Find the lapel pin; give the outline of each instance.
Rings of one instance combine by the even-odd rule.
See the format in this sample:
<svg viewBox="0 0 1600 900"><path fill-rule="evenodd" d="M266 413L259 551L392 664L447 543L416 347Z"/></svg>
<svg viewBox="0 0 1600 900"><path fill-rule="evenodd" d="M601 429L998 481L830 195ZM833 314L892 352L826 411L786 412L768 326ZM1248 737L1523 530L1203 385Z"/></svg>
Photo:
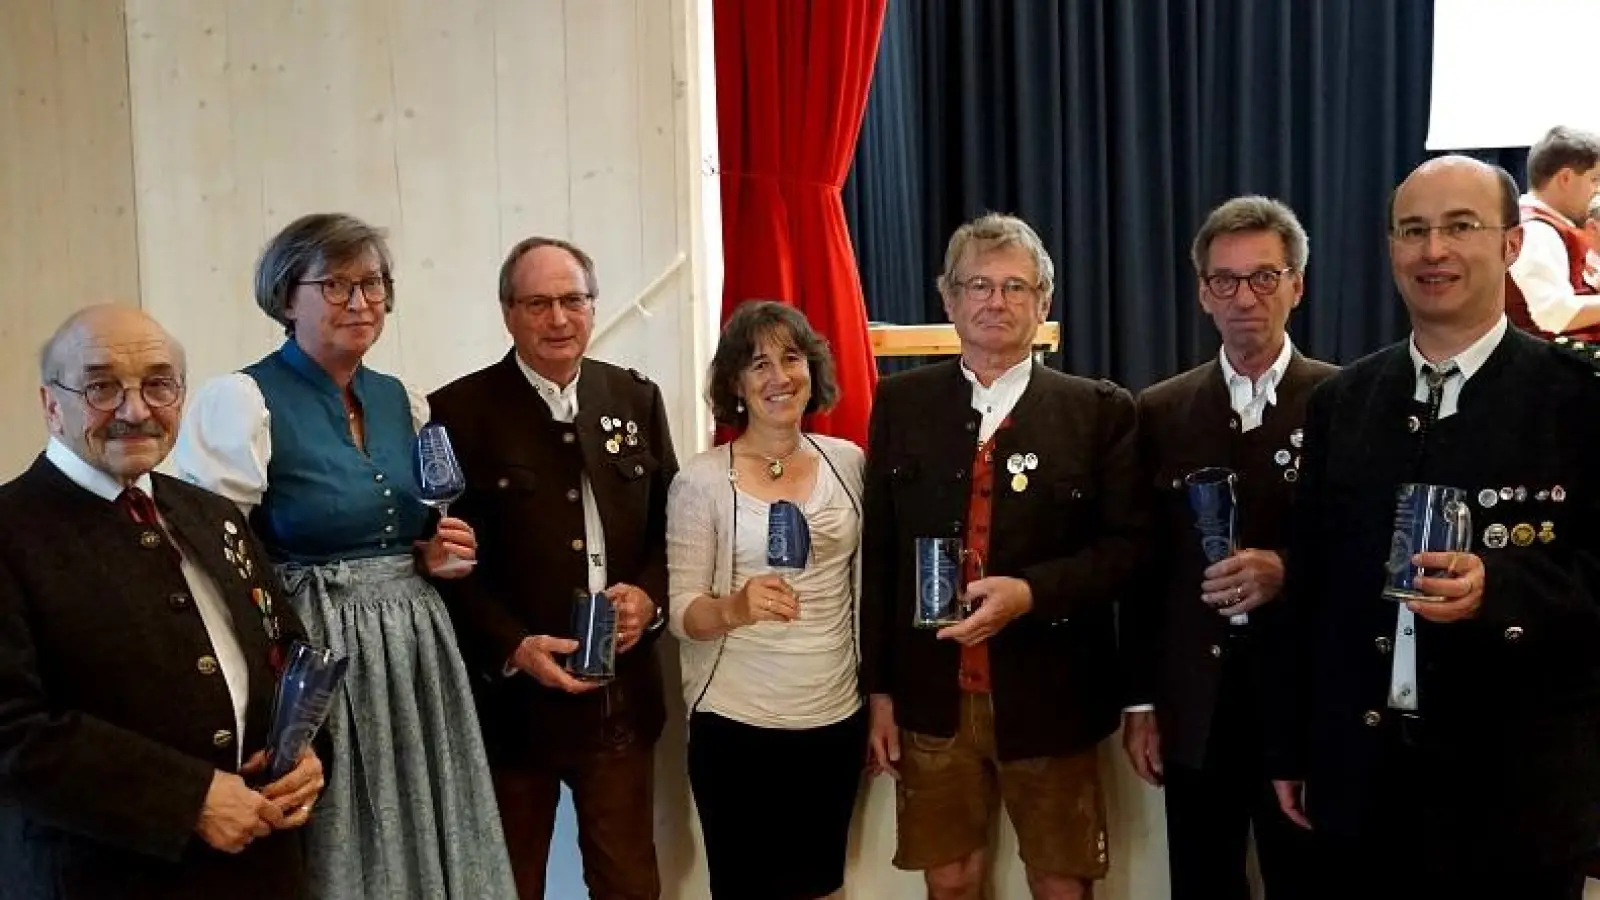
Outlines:
<svg viewBox="0 0 1600 900"><path fill-rule="evenodd" d="M1007 471L1014 475L1019 475L1025 470L1025 462L1024 457L1020 454L1015 453L1008 457L1006 464Z"/></svg>
<svg viewBox="0 0 1600 900"><path fill-rule="evenodd" d="M1010 484L1013 491L1019 493L1023 492L1027 489L1029 481L1028 476L1020 472L1016 472L1013 476Z"/></svg>
<svg viewBox="0 0 1600 900"><path fill-rule="evenodd" d="M1039 458L1035 453L1029 452L1024 456L1024 463L1025 469L1030 471L1037 469L1039 462Z"/></svg>
<svg viewBox="0 0 1600 900"><path fill-rule="evenodd" d="M1491 549L1503 549L1508 543L1509 533L1505 525L1496 523L1488 526L1484 531L1482 539L1484 545Z"/></svg>
<svg viewBox="0 0 1600 900"><path fill-rule="evenodd" d="M1558 503L1564 502L1567 496L1566 490L1561 485L1556 485L1551 488L1550 493L1551 500Z"/></svg>
<svg viewBox="0 0 1600 900"><path fill-rule="evenodd" d="M612 431L614 423L613 420L610 416L602 416L600 420L600 426L603 431Z"/></svg>
<svg viewBox="0 0 1600 900"><path fill-rule="evenodd" d="M618 453L620 448L617 439L614 437L607 440L604 446L607 452L614 455Z"/></svg>
<svg viewBox="0 0 1600 900"><path fill-rule="evenodd" d="M1303 446L1303 429L1297 428L1292 430L1289 436L1289 441L1292 448L1299 449Z"/></svg>
<svg viewBox="0 0 1600 900"><path fill-rule="evenodd" d="M635 446L639 443L636 434L630 433L626 435L625 442L627 446Z"/></svg>
<svg viewBox="0 0 1600 900"><path fill-rule="evenodd" d="M1554 527L1554 523L1550 521L1542 521L1540 527L1537 537L1542 543L1551 543L1555 538Z"/></svg>
<svg viewBox="0 0 1600 900"><path fill-rule="evenodd" d="M1486 509L1495 507L1499 501L1499 495L1493 488L1484 488L1478 493L1477 498L1480 505Z"/></svg>
<svg viewBox="0 0 1600 900"><path fill-rule="evenodd" d="M1413 415L1408 417L1407 422L1407 428L1409 432L1416 433L1421 429L1421 420L1417 416Z"/></svg>
<svg viewBox="0 0 1600 900"><path fill-rule="evenodd" d="M1528 498L1528 489L1524 486L1518 486L1514 492L1514 498L1516 502L1525 502Z"/></svg>
<svg viewBox="0 0 1600 900"><path fill-rule="evenodd" d="M1295 483L1298 479L1298 470L1294 468L1285 468L1282 476L1284 481L1290 483Z"/></svg>
<svg viewBox="0 0 1600 900"><path fill-rule="evenodd" d="M1541 489L1535 494L1535 499L1539 502L1545 502L1549 500L1550 496L1550 491L1546 489Z"/></svg>
<svg viewBox="0 0 1600 900"><path fill-rule="evenodd" d="M238 534L237 526L230 520L224 520L224 529L226 533L231 536Z"/></svg>
<svg viewBox="0 0 1600 900"><path fill-rule="evenodd" d="M1535 530L1531 524L1525 523L1519 523L1511 529L1511 540L1517 547L1525 547L1530 545L1535 537Z"/></svg>
<svg viewBox="0 0 1600 900"><path fill-rule="evenodd" d="M625 430L630 435L636 435L638 431L637 425L634 421L630 420L626 424Z"/></svg>
<svg viewBox="0 0 1600 900"><path fill-rule="evenodd" d="M1505 501L1510 501L1514 499L1515 495L1514 489L1510 487L1502 487L1499 491L1500 498Z"/></svg>
<svg viewBox="0 0 1600 900"><path fill-rule="evenodd" d="M1287 449L1280 449L1274 453L1273 459L1276 464L1281 466L1285 466L1289 464L1291 460L1291 455Z"/></svg>

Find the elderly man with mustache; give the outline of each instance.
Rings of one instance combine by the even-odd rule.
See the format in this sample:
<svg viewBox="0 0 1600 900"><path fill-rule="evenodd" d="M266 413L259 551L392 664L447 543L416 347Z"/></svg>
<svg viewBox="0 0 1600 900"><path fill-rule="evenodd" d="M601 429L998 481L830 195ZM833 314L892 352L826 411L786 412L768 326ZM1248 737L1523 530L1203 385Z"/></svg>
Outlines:
<svg viewBox="0 0 1600 900"><path fill-rule="evenodd" d="M324 784L321 761L309 751L283 779L265 784L265 746L275 683L275 647L304 633L290 610L271 601L281 590L242 514L223 498L152 471L172 448L184 393L183 350L155 321L132 307L100 306L81 310L60 327L41 352L41 401L51 439L46 450L23 475L0 488L0 873L0 898L83 900L118 897L170 900L217 897L281 900L308 896L298 828L306 823Z"/></svg>

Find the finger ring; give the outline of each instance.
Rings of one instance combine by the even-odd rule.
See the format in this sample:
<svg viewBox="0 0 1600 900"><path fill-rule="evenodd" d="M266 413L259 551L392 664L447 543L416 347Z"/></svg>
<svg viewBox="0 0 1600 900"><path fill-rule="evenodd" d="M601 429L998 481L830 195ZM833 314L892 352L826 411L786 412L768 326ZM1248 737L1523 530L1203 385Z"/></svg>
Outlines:
<svg viewBox="0 0 1600 900"><path fill-rule="evenodd" d="M1236 586L1235 593L1235 601L1237 602L1242 601L1243 597L1243 588L1241 584L1240 586Z"/></svg>

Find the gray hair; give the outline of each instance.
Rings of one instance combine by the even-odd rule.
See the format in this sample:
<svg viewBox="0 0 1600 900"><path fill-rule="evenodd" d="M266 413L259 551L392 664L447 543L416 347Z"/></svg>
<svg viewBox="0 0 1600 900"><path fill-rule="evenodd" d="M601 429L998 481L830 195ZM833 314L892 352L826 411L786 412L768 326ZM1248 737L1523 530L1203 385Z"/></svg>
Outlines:
<svg viewBox="0 0 1600 900"><path fill-rule="evenodd" d="M391 312L394 307L394 289L392 283L392 259L383 231L352 216L340 213L319 213L304 216L289 224L266 245L258 262L255 275L255 291L257 304L271 318L284 326L286 334L294 334L294 321L287 316L290 295L299 281L318 268L338 266L357 258L370 249L379 255L381 275L390 282L385 308Z"/></svg>
<svg viewBox="0 0 1600 900"><path fill-rule="evenodd" d="M522 240L509 251L500 269L499 282L499 300L503 307L509 306L514 298L513 276L518 263L524 255L542 247L552 247L562 249L572 256L583 270L588 291L592 299L599 296L597 276L594 262L588 254L571 242L554 237L534 236Z"/></svg>
<svg viewBox="0 0 1600 900"><path fill-rule="evenodd" d="M1023 220L1012 215L990 212L963 224L952 235L947 246L943 271L935 283L941 295L948 296L957 289L955 268L971 253L983 253L1010 247L1019 247L1032 256L1036 267L1040 296L1047 298L1053 294L1055 271L1053 263L1038 234Z"/></svg>
<svg viewBox="0 0 1600 900"><path fill-rule="evenodd" d="M1288 257L1287 264L1296 272L1305 272L1309 257L1309 237L1294 212L1285 204L1275 199L1257 195L1247 195L1228 200L1210 213L1196 235L1191 250L1191 260L1197 275L1204 277L1207 273L1211 245L1219 236L1241 233L1272 231L1279 236Z"/></svg>
<svg viewBox="0 0 1600 900"><path fill-rule="evenodd" d="M41 346L38 355L38 361L41 386L59 383L65 375L66 362L62 357L61 349L67 338L87 317L97 312L101 307L97 305L81 308L65 319ZM182 343L163 326L156 322L170 350L180 381L187 378L187 355Z"/></svg>

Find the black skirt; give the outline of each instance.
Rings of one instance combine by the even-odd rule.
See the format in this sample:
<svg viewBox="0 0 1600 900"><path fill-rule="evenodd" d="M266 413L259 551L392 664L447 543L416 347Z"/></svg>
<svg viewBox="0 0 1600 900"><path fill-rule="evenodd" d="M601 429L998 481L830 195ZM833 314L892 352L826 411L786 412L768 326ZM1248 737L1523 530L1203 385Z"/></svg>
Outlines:
<svg viewBox="0 0 1600 900"><path fill-rule="evenodd" d="M711 713L697 712L691 717L688 753L688 771L705 844L713 900L813 900L842 888L850 823L861 783L866 755L866 716L864 707L843 722L816 728L795 730L754 727Z"/></svg>

